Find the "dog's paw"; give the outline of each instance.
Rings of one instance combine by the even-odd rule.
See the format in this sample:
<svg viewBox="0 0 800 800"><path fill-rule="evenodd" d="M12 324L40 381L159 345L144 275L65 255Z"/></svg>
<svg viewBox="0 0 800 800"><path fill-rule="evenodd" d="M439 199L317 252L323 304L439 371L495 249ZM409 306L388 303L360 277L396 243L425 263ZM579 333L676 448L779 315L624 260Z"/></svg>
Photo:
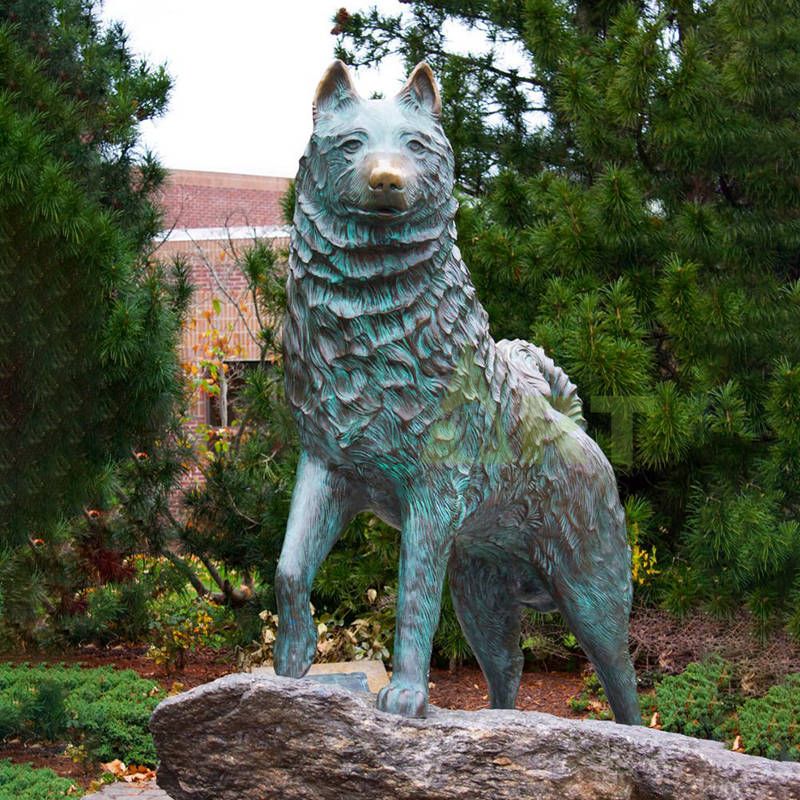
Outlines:
<svg viewBox="0 0 800 800"><path fill-rule="evenodd" d="M423 718L427 716L428 702L428 690L417 685L393 679L389 685L380 690L377 699L377 709L386 712L414 718Z"/></svg>
<svg viewBox="0 0 800 800"><path fill-rule="evenodd" d="M317 646L317 630L310 616L303 625L285 625L279 622L273 654L273 663L276 674L282 676L299 678L306 674L313 663Z"/></svg>

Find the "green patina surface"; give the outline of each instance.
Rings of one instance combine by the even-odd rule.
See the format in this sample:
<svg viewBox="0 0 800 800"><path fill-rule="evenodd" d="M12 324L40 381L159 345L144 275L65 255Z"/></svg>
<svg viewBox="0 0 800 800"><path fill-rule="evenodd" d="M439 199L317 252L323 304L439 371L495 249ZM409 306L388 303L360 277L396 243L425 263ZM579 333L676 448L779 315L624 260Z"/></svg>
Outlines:
<svg viewBox="0 0 800 800"><path fill-rule="evenodd" d="M458 618L488 681L492 706L513 708L522 668L519 633L521 607L559 609L595 666L619 722L640 722L627 636L631 596L630 557L614 475L599 447L586 435L576 387L540 348L523 341L494 341L456 242L452 151L440 125L440 95L427 65L418 66L395 99L361 100L344 65L336 61L321 80L314 103L314 130L298 171L284 340L287 393L299 430L303 450L276 582L280 621L274 657L278 674L301 677L313 661L317 634L309 613L309 595L315 573L350 519L368 509L401 530L397 623L392 682L377 697L380 709L410 716L425 716L427 705L427 671L446 572Z"/></svg>

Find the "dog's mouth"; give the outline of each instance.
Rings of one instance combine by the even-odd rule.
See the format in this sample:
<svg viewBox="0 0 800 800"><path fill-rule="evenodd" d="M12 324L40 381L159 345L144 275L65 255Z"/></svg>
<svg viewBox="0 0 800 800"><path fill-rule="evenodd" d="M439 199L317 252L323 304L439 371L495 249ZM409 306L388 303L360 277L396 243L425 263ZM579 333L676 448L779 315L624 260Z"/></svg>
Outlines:
<svg viewBox="0 0 800 800"><path fill-rule="evenodd" d="M414 211L413 207L400 208L393 206L381 204L373 206L350 206L346 211L367 221L386 223L399 221L409 216Z"/></svg>

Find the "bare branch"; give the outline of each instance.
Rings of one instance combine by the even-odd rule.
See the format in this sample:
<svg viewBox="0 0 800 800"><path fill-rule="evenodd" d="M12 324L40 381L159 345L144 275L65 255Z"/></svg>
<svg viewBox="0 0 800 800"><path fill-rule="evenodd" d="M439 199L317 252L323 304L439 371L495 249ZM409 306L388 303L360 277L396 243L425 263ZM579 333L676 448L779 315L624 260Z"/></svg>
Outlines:
<svg viewBox="0 0 800 800"><path fill-rule="evenodd" d="M194 245L203 263L206 267L211 275L218 289L235 308L237 313L245 328L249 337L256 344L260 343L258 337L252 330L246 317L242 311L238 302L230 293L225 286L216 270L197 241L189 235L190 239Z"/></svg>
<svg viewBox="0 0 800 800"><path fill-rule="evenodd" d="M191 568L187 562L178 556L166 547L162 547L159 552L182 573L186 576L200 598L207 597L211 594L209 590Z"/></svg>

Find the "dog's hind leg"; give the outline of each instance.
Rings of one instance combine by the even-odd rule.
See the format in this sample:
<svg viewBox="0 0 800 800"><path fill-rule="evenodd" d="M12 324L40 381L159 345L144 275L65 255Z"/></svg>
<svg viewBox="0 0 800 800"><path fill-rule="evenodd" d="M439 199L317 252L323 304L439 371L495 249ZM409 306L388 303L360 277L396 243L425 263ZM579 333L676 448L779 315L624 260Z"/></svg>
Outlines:
<svg viewBox="0 0 800 800"><path fill-rule="evenodd" d="M520 683L524 659L520 646L520 628L521 606L515 595L515 583L508 563L484 557L475 557L454 548L448 567L448 577L454 608L463 632L478 661L488 684L491 708L514 708Z"/></svg>
<svg viewBox="0 0 800 800"><path fill-rule="evenodd" d="M553 594L557 605L568 626L592 663L603 686L617 722L636 725L643 724L636 689L636 677L629 653L628 636L629 599L615 587L599 591L597 582L580 581L574 585L562 582Z"/></svg>

